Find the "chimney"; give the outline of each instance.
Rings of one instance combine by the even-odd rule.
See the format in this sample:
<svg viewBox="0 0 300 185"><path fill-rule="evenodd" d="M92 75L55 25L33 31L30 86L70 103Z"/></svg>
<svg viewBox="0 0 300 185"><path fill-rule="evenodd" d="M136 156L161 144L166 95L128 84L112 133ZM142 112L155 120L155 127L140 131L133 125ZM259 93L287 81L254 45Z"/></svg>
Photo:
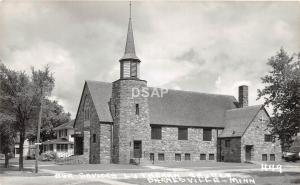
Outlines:
<svg viewBox="0 0 300 185"><path fill-rule="evenodd" d="M240 108L247 107L248 105L248 86L244 85L240 86L239 87L239 96L238 94L239 98L239 106Z"/></svg>

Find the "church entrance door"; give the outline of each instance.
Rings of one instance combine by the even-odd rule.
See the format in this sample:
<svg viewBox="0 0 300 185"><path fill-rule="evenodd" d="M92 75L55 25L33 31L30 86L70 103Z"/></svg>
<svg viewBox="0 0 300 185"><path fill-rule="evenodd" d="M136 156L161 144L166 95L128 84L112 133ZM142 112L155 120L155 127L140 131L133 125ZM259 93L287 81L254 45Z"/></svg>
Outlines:
<svg viewBox="0 0 300 185"><path fill-rule="evenodd" d="M133 145L134 149L134 158L141 158L142 156L142 142L140 141L135 140L134 143L134 147Z"/></svg>

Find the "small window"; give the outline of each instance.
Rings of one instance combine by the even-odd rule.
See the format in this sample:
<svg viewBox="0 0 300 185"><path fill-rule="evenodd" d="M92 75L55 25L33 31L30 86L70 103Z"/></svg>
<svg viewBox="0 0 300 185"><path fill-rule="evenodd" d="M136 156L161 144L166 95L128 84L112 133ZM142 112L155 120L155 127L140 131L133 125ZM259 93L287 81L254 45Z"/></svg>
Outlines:
<svg viewBox="0 0 300 185"><path fill-rule="evenodd" d="M200 154L200 160L206 160L206 154Z"/></svg>
<svg viewBox="0 0 300 185"><path fill-rule="evenodd" d="M262 161L267 161L267 154L262 154Z"/></svg>
<svg viewBox="0 0 300 185"><path fill-rule="evenodd" d="M209 160L214 160L214 154L209 154Z"/></svg>
<svg viewBox="0 0 300 185"><path fill-rule="evenodd" d="M164 153L159 153L158 156L158 160L160 161L164 161L165 160L164 157Z"/></svg>
<svg viewBox="0 0 300 185"><path fill-rule="evenodd" d="M275 161L275 154L270 154L270 161Z"/></svg>
<svg viewBox="0 0 300 185"><path fill-rule="evenodd" d="M155 127L151 127L151 139L162 139L162 134L161 127L157 126L153 126Z"/></svg>
<svg viewBox="0 0 300 185"><path fill-rule="evenodd" d="M139 104L136 104L135 109L136 107L136 115L139 115Z"/></svg>
<svg viewBox="0 0 300 185"><path fill-rule="evenodd" d="M179 126L178 131L178 140L188 140L188 128L180 128Z"/></svg>
<svg viewBox="0 0 300 185"><path fill-rule="evenodd" d="M175 155L175 161L181 161L181 154L177 153Z"/></svg>
<svg viewBox="0 0 300 185"><path fill-rule="evenodd" d="M131 76L132 77L137 77L137 63L135 62L131 62L130 70Z"/></svg>
<svg viewBox="0 0 300 185"><path fill-rule="evenodd" d="M210 129L204 128L203 131L203 141L211 141L212 139L212 129Z"/></svg>
<svg viewBox="0 0 300 185"><path fill-rule="evenodd" d="M96 143L96 134L93 134L92 141L94 143Z"/></svg>
<svg viewBox="0 0 300 185"><path fill-rule="evenodd" d="M228 139L229 140L225 140L225 147L230 147L230 140Z"/></svg>
<svg viewBox="0 0 300 185"><path fill-rule="evenodd" d="M150 161L154 161L154 153L150 153Z"/></svg>
<svg viewBox="0 0 300 185"><path fill-rule="evenodd" d="M272 142L273 138L272 140L272 135L266 134L264 136L264 141L267 142Z"/></svg>
<svg viewBox="0 0 300 185"><path fill-rule="evenodd" d="M190 155L190 153L186 153L185 156L185 160L191 160Z"/></svg>
<svg viewBox="0 0 300 185"><path fill-rule="evenodd" d="M64 130L65 134L64 132L65 136L67 136L67 129Z"/></svg>
<svg viewBox="0 0 300 185"><path fill-rule="evenodd" d="M70 144L70 148L73 149L74 148L74 144Z"/></svg>
<svg viewBox="0 0 300 185"><path fill-rule="evenodd" d="M84 112L85 112L84 118L86 118L83 120L89 120L90 118L89 109L87 107Z"/></svg>

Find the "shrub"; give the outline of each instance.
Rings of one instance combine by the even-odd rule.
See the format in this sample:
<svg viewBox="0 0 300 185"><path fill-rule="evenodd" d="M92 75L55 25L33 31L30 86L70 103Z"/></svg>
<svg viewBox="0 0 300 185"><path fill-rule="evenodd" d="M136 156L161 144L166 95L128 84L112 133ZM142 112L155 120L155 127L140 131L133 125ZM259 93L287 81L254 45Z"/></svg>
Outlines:
<svg viewBox="0 0 300 185"><path fill-rule="evenodd" d="M43 161L51 161L56 159L57 157L57 153L52 151L49 151L42 153L40 157L40 160Z"/></svg>

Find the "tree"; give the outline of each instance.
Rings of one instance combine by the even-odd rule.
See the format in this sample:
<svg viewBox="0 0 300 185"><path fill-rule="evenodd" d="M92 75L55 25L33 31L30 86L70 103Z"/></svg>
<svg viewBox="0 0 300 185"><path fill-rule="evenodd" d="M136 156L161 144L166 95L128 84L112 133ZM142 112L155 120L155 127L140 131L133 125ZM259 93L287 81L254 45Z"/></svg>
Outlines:
<svg viewBox="0 0 300 185"><path fill-rule="evenodd" d="M15 117L16 123L15 131L18 132L20 139L20 145L19 170L23 170L23 148L25 137L26 131L30 128L32 128L32 124L31 120L36 117L37 107L40 107L42 100L49 96L54 86L54 79L47 65L43 71L32 68L32 73L29 77L25 72L21 71L15 71L7 68L4 64L0 64L0 109L2 113Z"/></svg>
<svg viewBox="0 0 300 185"><path fill-rule="evenodd" d="M5 156L5 168L8 168L9 166L9 159L11 156L12 151L13 153L14 143L14 138L16 135L14 131L15 121L16 120L12 117L8 116L4 114L0 114L0 143L1 147L0 152L4 154Z"/></svg>
<svg viewBox="0 0 300 185"><path fill-rule="evenodd" d="M283 148L289 147L292 141L292 137L299 131L299 127L300 119L299 120L300 106L300 52L296 57L288 55L285 50L281 48L279 52L274 56L269 59L267 64L272 67L268 74L261 78L262 82L265 86L263 90L258 90L258 99L263 97L265 101L265 105L272 107L273 111L273 116L270 123L272 130L273 134L278 134L280 139L282 143Z"/></svg>
<svg viewBox="0 0 300 185"><path fill-rule="evenodd" d="M46 99L45 99L43 103L42 123L41 128L41 141L51 140L56 138L55 131L52 129L62 124L70 121L70 113L66 113L61 105L59 105L57 101L53 101ZM34 127L28 136L29 140L34 141L36 140L37 128L38 127Z"/></svg>

